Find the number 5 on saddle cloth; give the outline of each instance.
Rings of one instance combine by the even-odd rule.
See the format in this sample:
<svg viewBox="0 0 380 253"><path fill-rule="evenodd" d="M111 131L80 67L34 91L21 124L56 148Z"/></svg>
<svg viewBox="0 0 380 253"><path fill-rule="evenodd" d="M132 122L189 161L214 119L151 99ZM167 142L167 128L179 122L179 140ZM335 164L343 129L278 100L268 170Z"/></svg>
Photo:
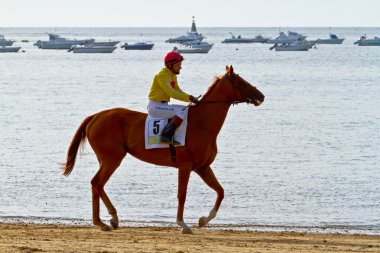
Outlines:
<svg viewBox="0 0 380 253"><path fill-rule="evenodd" d="M149 115L148 114L145 124L145 149L162 148L168 148L170 144L162 144L160 141L162 132L165 126L168 122L168 119L159 118L155 118ZM174 139L181 144L175 146L184 146L186 138L187 120L187 116L188 110L186 110L186 115L181 125L177 129L175 133Z"/></svg>

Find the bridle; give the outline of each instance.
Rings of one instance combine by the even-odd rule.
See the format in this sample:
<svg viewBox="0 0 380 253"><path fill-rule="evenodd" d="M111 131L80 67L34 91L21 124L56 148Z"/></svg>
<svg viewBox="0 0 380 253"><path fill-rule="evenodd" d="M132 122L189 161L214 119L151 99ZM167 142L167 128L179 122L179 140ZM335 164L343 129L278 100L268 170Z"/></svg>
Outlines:
<svg viewBox="0 0 380 253"><path fill-rule="evenodd" d="M222 100L209 100L205 101L201 100L198 104L205 103L226 103L230 105L235 105L241 103L248 103L248 104L252 102L252 100L253 99L249 98L249 93L246 89L242 80L240 80L240 82L236 84L234 79L233 76L227 73L223 76L226 77L232 86L234 87L242 94L246 97L246 101L240 101Z"/></svg>

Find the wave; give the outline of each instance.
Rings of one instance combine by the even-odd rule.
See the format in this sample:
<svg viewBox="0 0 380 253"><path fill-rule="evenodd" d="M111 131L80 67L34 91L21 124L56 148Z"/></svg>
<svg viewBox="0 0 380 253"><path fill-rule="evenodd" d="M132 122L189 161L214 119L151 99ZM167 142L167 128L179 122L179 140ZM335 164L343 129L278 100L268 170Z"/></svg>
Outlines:
<svg viewBox="0 0 380 253"><path fill-rule="evenodd" d="M229 230L244 231L267 232L284 232L307 233L330 234L369 235L380 235L380 227L371 225L357 225L353 226L345 225L335 225L313 226L287 226L264 224L209 224L208 226L202 229L211 230ZM87 219L74 218L52 217L19 216L4 216L0 218L0 223L25 224L37 224L56 225L79 226L93 226L91 220ZM175 222L160 221L132 220L120 220L120 227L176 227ZM199 225L195 223L187 223L193 227L197 227Z"/></svg>

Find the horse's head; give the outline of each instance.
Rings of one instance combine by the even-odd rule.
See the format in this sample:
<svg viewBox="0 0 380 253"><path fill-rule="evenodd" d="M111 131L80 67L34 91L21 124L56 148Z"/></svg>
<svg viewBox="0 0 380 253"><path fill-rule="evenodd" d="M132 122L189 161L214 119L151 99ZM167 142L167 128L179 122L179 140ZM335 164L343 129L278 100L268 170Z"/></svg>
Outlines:
<svg viewBox="0 0 380 253"><path fill-rule="evenodd" d="M245 102L254 104L255 106L259 106L264 100L265 97L262 92L261 92L255 87L241 77L237 74L234 73L233 68L232 66L228 67L227 65L226 68L226 73L224 77L224 78L229 79L228 80L232 86L234 91L234 97L233 99L237 102Z"/></svg>

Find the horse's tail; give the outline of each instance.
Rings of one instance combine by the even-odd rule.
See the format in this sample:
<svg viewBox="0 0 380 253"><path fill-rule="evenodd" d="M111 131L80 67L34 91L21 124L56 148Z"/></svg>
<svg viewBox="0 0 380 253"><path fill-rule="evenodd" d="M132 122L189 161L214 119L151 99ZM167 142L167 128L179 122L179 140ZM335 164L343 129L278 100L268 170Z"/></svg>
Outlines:
<svg viewBox="0 0 380 253"><path fill-rule="evenodd" d="M68 149L66 162L62 167L64 176L68 176L72 171L74 167L79 147L86 141L86 128L90 121L93 119L94 115L93 115L86 118L79 127L74 136L70 145Z"/></svg>

